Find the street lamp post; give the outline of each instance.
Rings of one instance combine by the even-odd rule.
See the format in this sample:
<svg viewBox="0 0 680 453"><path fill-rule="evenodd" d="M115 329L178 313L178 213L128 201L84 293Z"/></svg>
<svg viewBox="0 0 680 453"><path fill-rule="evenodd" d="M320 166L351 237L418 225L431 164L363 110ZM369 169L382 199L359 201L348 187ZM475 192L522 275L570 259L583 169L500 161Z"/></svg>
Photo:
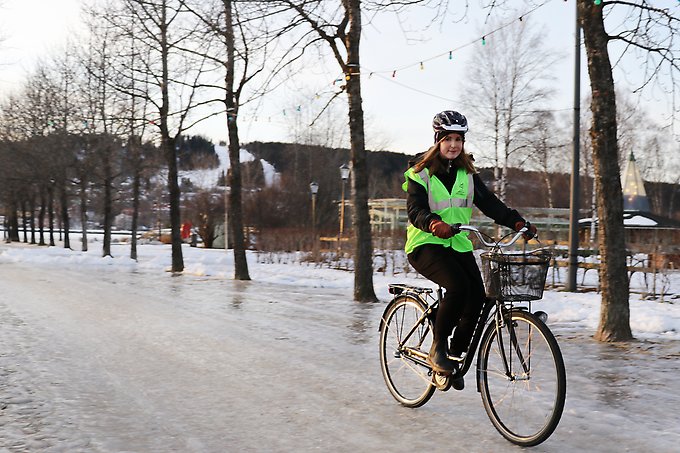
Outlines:
<svg viewBox="0 0 680 453"><path fill-rule="evenodd" d="M318 191L319 187L318 183L312 181L309 185L310 190L312 198L312 229L315 230L316 219L315 212L316 198Z"/></svg>
<svg viewBox="0 0 680 453"><path fill-rule="evenodd" d="M316 197L318 192L319 186L317 182L311 182L309 185L310 190L312 199L311 219L312 225L313 251L316 252L316 213L315 215L316 207Z"/></svg>
<svg viewBox="0 0 680 453"><path fill-rule="evenodd" d="M344 227L345 201L345 185L350 173L350 167L346 164L342 164L339 168L342 182L341 197L341 205L340 220L338 242L338 255L340 254L342 235L343 237Z"/></svg>

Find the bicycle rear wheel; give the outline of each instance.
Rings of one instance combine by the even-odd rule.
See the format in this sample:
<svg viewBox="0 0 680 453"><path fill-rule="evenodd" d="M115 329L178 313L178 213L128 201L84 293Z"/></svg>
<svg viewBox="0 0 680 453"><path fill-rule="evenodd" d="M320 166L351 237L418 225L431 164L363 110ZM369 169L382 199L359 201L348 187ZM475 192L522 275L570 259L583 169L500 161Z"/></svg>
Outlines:
<svg viewBox="0 0 680 453"><path fill-rule="evenodd" d="M397 297L386 310L381 327L380 342L380 356L382 373L389 391L395 399L403 405L409 407L419 407L426 403L432 396L436 389L432 381L431 371L424 359L428 354L432 341L432 330L427 319L417 325L416 329L402 346L403 341L426 310L426 306L420 301L412 296L405 295Z"/></svg>
<svg viewBox="0 0 680 453"><path fill-rule="evenodd" d="M562 356L557 342L548 327L539 319L530 313L519 311L512 311L507 317L505 326L497 330L495 323L486 331L482 341L479 360L479 381L483 403L490 420L498 431L509 441L522 446L534 446L546 440L552 433L558 424L563 411L566 395L566 373Z"/></svg>

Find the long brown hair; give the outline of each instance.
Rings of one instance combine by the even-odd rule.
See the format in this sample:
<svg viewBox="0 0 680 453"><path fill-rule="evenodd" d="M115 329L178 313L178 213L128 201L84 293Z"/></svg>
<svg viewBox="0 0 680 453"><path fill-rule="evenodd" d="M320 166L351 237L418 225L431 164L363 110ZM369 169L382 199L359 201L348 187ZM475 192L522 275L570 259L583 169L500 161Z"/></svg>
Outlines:
<svg viewBox="0 0 680 453"><path fill-rule="evenodd" d="M413 167L415 172L417 173L423 170L423 168L428 168L431 175L445 169L445 163L440 154L440 142L438 142L427 150L415 164ZM472 155L466 153L464 147L461 152L453 161L453 165L457 168L464 168L468 173L473 174L477 173Z"/></svg>

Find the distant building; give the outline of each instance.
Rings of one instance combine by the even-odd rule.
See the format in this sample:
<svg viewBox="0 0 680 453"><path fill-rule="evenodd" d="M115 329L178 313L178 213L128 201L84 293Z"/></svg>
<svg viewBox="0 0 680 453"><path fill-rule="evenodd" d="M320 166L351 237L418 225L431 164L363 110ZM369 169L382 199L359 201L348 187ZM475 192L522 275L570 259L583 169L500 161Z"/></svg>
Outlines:
<svg viewBox="0 0 680 453"><path fill-rule="evenodd" d="M622 179L623 194L624 200L624 211L629 211L650 212L650 206L644 186L633 152L631 152L624 171Z"/></svg>
<svg viewBox="0 0 680 453"><path fill-rule="evenodd" d="M639 170L632 152L631 152L622 177L622 187L624 208L623 221L626 234L626 248L632 252L643 252L649 254L650 260L654 260L658 267L680 267L680 222L651 212L650 205ZM581 229L581 243L587 243L588 232L594 219L586 218L579 221ZM596 227L598 223L597 217L594 221Z"/></svg>

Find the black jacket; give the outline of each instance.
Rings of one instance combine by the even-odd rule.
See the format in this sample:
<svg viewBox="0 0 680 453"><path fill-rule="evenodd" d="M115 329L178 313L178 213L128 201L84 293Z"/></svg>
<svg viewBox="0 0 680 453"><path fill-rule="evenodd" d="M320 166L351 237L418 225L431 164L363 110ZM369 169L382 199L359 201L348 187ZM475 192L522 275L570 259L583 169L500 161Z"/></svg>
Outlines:
<svg viewBox="0 0 680 453"><path fill-rule="evenodd" d="M524 220L516 210L509 208L488 189L478 174L474 174L474 196L473 203L479 210L498 224L503 225L514 230L515 223ZM429 232L429 226L432 220L437 219L442 220L439 215L430 211L427 191L422 185L408 179L407 194L407 211L409 221L419 229ZM435 174L450 192L455 182L457 169L451 166L448 171L444 170Z"/></svg>

